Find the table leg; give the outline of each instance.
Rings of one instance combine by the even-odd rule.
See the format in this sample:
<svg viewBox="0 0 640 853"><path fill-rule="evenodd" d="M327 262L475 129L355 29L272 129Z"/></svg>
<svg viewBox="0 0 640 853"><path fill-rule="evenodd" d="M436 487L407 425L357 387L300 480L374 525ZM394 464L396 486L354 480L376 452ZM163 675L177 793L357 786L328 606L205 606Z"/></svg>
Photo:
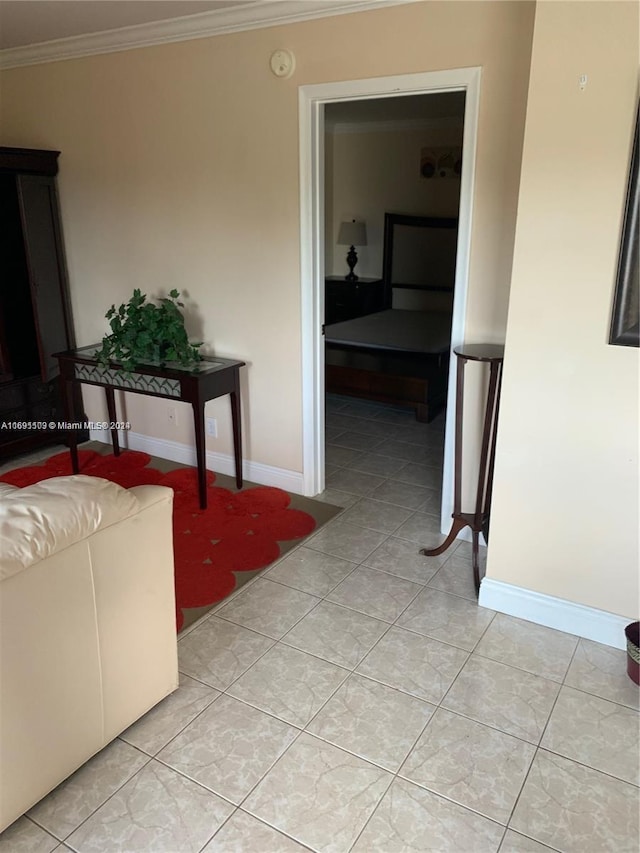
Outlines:
<svg viewBox="0 0 640 853"><path fill-rule="evenodd" d="M61 396L65 415L65 419L68 423L72 422L74 418L73 395L74 385L73 381L61 374L59 378ZM72 470L73 474L79 474L79 463L77 445L77 431L72 428L67 431L67 438L70 451Z"/></svg>
<svg viewBox="0 0 640 853"><path fill-rule="evenodd" d="M108 416L111 423L117 422L114 390L113 387L105 386L105 393L107 405ZM119 442L117 429L113 428L111 430L113 453L117 458L120 454Z"/></svg>
<svg viewBox="0 0 640 853"><path fill-rule="evenodd" d="M206 457L205 446L204 415L204 403L198 400L192 401L194 420L195 441L197 462L200 509L207 509Z"/></svg>
<svg viewBox="0 0 640 853"><path fill-rule="evenodd" d="M241 489L243 484L242 459L241 428L241 416L239 394L239 385L238 378L236 375L236 390L230 393L230 398L232 418L234 449L236 476L236 484L238 489Z"/></svg>

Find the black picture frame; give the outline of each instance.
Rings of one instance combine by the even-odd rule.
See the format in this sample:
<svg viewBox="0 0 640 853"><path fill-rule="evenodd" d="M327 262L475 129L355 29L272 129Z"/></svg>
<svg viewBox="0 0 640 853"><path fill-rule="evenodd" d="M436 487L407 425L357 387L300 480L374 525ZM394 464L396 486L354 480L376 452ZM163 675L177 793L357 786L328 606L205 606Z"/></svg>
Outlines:
<svg viewBox="0 0 640 853"><path fill-rule="evenodd" d="M618 264L609 339L609 344L623 346L640 347L640 238L639 234L640 218L640 181L639 177L640 165L640 104L636 119L634 140L632 150L629 178Z"/></svg>

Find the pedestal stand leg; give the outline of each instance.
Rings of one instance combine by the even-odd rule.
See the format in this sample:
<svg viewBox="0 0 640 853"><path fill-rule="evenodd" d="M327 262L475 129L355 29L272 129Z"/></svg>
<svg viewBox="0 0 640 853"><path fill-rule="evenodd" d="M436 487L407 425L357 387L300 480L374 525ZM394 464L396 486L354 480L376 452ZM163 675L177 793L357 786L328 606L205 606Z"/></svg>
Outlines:
<svg viewBox="0 0 640 853"><path fill-rule="evenodd" d="M474 578L474 582L476 594L479 594L480 585L479 562L479 531L474 529L472 535L472 562Z"/></svg>
<svg viewBox="0 0 640 853"><path fill-rule="evenodd" d="M439 546L434 549L420 549L419 554L427 556L437 556L447 550L457 537L458 533L469 523L460 518L454 520L454 521L445 541Z"/></svg>
<svg viewBox="0 0 640 853"><path fill-rule="evenodd" d="M454 500L453 523L449 533L443 543L435 549L421 549L419 553L426 556L437 556L447 550L455 540L458 534L469 522L461 516L461 483L462 461L462 411L464 392L464 373L465 359L458 356L456 376L456 409L454 467Z"/></svg>

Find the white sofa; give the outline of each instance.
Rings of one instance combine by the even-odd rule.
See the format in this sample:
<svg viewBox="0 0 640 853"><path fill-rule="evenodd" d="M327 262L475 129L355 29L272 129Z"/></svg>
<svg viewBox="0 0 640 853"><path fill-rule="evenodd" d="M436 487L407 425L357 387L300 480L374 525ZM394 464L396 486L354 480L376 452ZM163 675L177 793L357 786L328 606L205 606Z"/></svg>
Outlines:
<svg viewBox="0 0 640 853"><path fill-rule="evenodd" d="M126 490L105 479L82 476L52 478L22 489L0 484L0 832L108 743L178 686L175 604L171 522L173 491L167 487L141 486Z"/></svg>

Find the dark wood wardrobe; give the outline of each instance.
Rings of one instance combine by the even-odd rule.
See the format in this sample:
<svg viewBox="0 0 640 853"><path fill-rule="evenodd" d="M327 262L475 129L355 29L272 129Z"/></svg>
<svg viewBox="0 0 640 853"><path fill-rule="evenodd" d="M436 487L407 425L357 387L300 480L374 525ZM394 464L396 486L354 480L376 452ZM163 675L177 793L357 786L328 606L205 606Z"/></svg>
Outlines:
<svg viewBox="0 0 640 853"><path fill-rule="evenodd" d="M54 151L0 147L0 459L64 441L64 434L57 429L16 428L11 425L58 422L64 420L58 385L58 365L52 354L75 346L56 182L59 152ZM76 401L76 417L83 420L81 398ZM89 435L85 432L77 437L85 441Z"/></svg>

